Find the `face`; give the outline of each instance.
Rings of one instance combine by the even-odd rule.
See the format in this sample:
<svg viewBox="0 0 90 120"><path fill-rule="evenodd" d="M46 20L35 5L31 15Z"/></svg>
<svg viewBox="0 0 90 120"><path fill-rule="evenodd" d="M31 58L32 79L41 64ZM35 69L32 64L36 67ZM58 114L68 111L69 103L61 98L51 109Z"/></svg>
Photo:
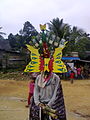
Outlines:
<svg viewBox="0 0 90 120"><path fill-rule="evenodd" d="M49 76L50 74L51 73L46 70L44 73L44 76L45 78Z"/></svg>

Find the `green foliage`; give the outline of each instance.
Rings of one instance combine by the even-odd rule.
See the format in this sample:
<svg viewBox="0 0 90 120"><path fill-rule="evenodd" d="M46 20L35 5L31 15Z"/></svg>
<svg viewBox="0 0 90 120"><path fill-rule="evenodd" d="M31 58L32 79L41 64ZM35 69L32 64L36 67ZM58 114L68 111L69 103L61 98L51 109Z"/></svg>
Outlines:
<svg viewBox="0 0 90 120"><path fill-rule="evenodd" d="M90 46L89 48L90 44L90 41L89 34L88 34L81 29L79 29L79 28L75 26L72 28L71 28L69 24L67 24L63 23L63 19L59 20L59 18L54 19L56 18L54 18L51 22L50 20L51 23L48 23L49 27L49 29L53 35L54 33L55 35L60 37L60 40L58 41L59 43L62 39L66 39L64 40L69 42L68 43L66 47L63 51L63 55L67 55L71 52L78 52L80 57L83 58L87 57L85 55L85 51L90 51Z"/></svg>
<svg viewBox="0 0 90 120"><path fill-rule="evenodd" d="M59 47L59 45L65 43L63 42L68 41L68 43L66 47L63 51L63 55L65 55L71 52L78 52L80 57L85 58L85 54L84 56L85 51L90 51L90 41L89 34L88 34L81 29L79 29L79 28L75 26L72 28L71 29L70 25L63 22L63 19L60 20L59 18L55 18L49 23L48 24L49 30L46 30L45 33L41 34L43 33L38 33L34 27L29 21L25 22L23 29L22 29L18 32L20 33L15 35L11 34L8 37L8 39L10 44L13 50L17 50L22 51L25 46L25 44L29 44L35 47L36 48L41 48L43 40L47 42L50 51L53 52L56 47ZM40 50L41 52L41 49Z"/></svg>
<svg viewBox="0 0 90 120"><path fill-rule="evenodd" d="M68 24L64 23L63 24L63 19L59 20L59 18L55 18L57 19L52 19L54 20L50 21L52 23L48 23L50 31L54 33L56 36L60 37L60 41L63 37L63 39L67 39L70 33L70 26Z"/></svg>
<svg viewBox="0 0 90 120"><path fill-rule="evenodd" d="M87 55L85 53L86 51L90 51L90 46L89 48L90 44L90 39L86 37L82 37L82 38L78 40L79 41L75 44L75 48L77 52L78 52L80 57L82 58L86 58Z"/></svg>
<svg viewBox="0 0 90 120"><path fill-rule="evenodd" d="M22 50L25 46L27 43L28 45L31 40L32 36L36 36L38 33L34 27L33 27L31 23L27 21L28 22L25 22L23 29L22 28L19 32L20 34L13 35L11 32L8 37L8 38L10 45L13 50L18 50L22 52Z"/></svg>
<svg viewBox="0 0 90 120"><path fill-rule="evenodd" d="M4 35L6 35L6 33L0 31L0 35L0 40L4 40L3 34ZM1 31L2 27L0 27L0 29Z"/></svg>
<svg viewBox="0 0 90 120"><path fill-rule="evenodd" d="M13 48L17 47L17 42L15 37L11 32L8 37L8 38L11 48L15 49Z"/></svg>
<svg viewBox="0 0 90 120"><path fill-rule="evenodd" d="M0 31L0 36L2 35L6 35L6 33ZM0 29L1 31L2 27L0 27Z"/></svg>

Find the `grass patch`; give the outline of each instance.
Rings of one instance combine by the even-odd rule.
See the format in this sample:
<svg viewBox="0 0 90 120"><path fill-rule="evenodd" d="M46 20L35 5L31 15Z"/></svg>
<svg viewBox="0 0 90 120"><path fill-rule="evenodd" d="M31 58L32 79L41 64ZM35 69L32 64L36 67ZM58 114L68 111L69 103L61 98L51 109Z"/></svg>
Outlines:
<svg viewBox="0 0 90 120"><path fill-rule="evenodd" d="M22 71L9 71L3 72L4 71L0 72L0 79L4 80L2 79L15 80L30 80L30 75L26 73L25 73Z"/></svg>

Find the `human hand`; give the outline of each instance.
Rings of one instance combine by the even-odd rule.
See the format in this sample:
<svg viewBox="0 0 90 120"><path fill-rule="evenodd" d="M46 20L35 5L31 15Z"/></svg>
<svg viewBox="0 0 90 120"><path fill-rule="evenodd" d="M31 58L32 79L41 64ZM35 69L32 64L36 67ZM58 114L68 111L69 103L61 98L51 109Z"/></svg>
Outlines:
<svg viewBox="0 0 90 120"><path fill-rule="evenodd" d="M45 104L41 103L39 103L39 108L40 106L43 110L45 108Z"/></svg>

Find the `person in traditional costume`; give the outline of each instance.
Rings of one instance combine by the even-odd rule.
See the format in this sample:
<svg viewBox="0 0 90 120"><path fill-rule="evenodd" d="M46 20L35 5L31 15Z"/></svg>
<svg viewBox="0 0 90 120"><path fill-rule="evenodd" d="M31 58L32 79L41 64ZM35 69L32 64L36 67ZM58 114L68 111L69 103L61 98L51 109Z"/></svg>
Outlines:
<svg viewBox="0 0 90 120"><path fill-rule="evenodd" d="M31 101L30 109L29 120L66 120L66 113L64 101L62 87L61 82L59 76L55 73L62 73L67 72L66 66L64 64L61 60L62 56L62 50L65 46L66 42L62 45L58 46L55 44L57 47L50 51L49 47L53 47L53 44L50 46L48 42L46 42L46 35L44 31L46 30L46 25L40 25L40 27L42 31L41 37L42 39L42 45L36 45L36 48L32 47L31 45L27 45L28 50L32 51L31 52L31 59L30 63L26 66L25 72L41 72L41 74L37 76L36 81L35 79L34 95L32 98L32 103ZM54 39L54 36L53 37Z"/></svg>

